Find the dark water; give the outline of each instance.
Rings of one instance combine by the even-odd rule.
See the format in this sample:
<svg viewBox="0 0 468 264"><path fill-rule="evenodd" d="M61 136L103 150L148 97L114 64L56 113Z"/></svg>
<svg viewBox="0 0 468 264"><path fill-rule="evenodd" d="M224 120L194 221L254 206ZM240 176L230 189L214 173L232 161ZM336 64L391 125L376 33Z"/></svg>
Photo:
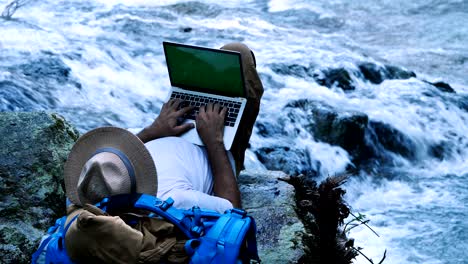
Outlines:
<svg viewBox="0 0 468 264"><path fill-rule="evenodd" d="M319 178L343 171L353 163L352 153L334 144L327 143L307 131L311 120L301 112L290 118L281 109L293 100L310 99L341 114L362 113L372 122L391 127L403 144L395 145L392 139L379 138L385 148L376 148L383 159L377 160L369 168L360 170L347 184L347 198L354 211L365 214L381 238L365 228L356 228L350 234L368 257L378 260L386 248L388 252L384 263L466 263L468 243L468 213L466 207L468 201L468 56L468 1L344 1L218 1L189 2L185 1L102 0L98 1L30 1L16 12L10 20L0 19L0 111L22 111L43 110L60 112L83 132L96 126L112 125L133 128L145 127L157 115L170 87L161 44L163 40L216 47L232 41L245 41L255 52L259 70L266 89L258 122L267 125L256 127L246 164L247 168L264 168L255 157L263 147L294 146L309 164L319 164L316 169ZM348 81L340 86L326 81L330 69L349 72ZM443 92L429 82L447 82L456 93ZM379 68L377 76L363 70L363 64ZM395 65L400 72L394 73L384 65ZM281 124L283 133L276 133L275 124ZM361 256L356 263L367 263ZM1 8L10 1L0 1ZM342 87L355 88L345 92ZM418 76L410 78L411 71Z"/></svg>

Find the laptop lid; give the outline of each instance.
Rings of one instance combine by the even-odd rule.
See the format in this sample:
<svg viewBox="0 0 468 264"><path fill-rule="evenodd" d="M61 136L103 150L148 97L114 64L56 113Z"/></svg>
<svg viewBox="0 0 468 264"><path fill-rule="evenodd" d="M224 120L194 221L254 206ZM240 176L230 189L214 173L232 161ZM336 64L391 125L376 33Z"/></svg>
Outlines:
<svg viewBox="0 0 468 264"><path fill-rule="evenodd" d="M171 85L179 88L207 93L232 97L246 97L241 57L239 52L207 48L168 42L163 42L164 49Z"/></svg>

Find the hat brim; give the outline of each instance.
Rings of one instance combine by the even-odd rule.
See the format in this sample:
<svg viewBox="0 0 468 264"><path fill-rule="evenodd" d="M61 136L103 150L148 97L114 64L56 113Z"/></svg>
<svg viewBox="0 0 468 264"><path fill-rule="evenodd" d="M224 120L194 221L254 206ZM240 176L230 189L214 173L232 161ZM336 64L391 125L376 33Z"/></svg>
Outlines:
<svg viewBox="0 0 468 264"><path fill-rule="evenodd" d="M81 201L79 196L77 187L80 175L85 164L98 149L110 147L118 149L126 155L131 162L134 168L136 181L136 192L145 194L156 195L157 191L157 173L155 164L149 152L142 141L132 133L124 129L115 127L102 127L90 131L80 137L73 147L64 166L64 178L67 198L74 204L81 205L89 201Z"/></svg>

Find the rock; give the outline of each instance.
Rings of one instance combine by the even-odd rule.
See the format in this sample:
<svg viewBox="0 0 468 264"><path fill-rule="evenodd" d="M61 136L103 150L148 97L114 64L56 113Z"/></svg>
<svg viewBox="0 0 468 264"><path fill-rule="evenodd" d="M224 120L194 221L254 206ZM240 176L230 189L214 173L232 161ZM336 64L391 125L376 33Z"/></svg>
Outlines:
<svg viewBox="0 0 468 264"><path fill-rule="evenodd" d="M71 69L66 65L63 62L58 56L50 52L43 52L43 56L40 57L25 64L17 66L12 70L19 70L26 76L32 79L38 80L49 79L53 79L62 84L68 81L70 77Z"/></svg>
<svg viewBox="0 0 468 264"><path fill-rule="evenodd" d="M304 138L311 136L317 141L323 142L340 147L347 151L351 158L352 163L348 169L364 168L375 169L375 166L392 163L395 153L407 159L414 159L416 155L416 143L409 136L388 124L377 121L370 120L365 113L338 109L323 102L306 99L301 99L287 103L282 114L275 122L259 121L256 126L258 135L269 138L283 138L277 142L283 142L291 138ZM254 150L259 160L270 170L281 170L293 176L303 174L309 177L314 177L320 172L321 164L307 149L292 145L272 145ZM441 159L449 154L450 150L434 148L430 150L429 154Z"/></svg>
<svg viewBox="0 0 468 264"><path fill-rule="evenodd" d="M42 52L34 57L28 58L26 63L15 65L15 64L4 67L0 67L0 72L5 71L9 73L0 82L0 98L4 99L0 105L0 111L36 111L56 108L59 101L57 98L56 87L72 89L81 89L82 87L78 80L72 76L71 70L62 60L59 56L50 52Z"/></svg>
<svg viewBox="0 0 468 264"><path fill-rule="evenodd" d="M316 82L321 85L331 88L335 86L347 91L356 89L354 85L353 85L350 73L344 68L338 68L336 69L328 69L324 70L320 73L315 73L313 76Z"/></svg>
<svg viewBox="0 0 468 264"><path fill-rule="evenodd" d="M259 253L261 259L263 263L298 263L301 258L305 255L308 249L303 246L303 239L306 232L303 224L296 213L295 191L293 186L285 182L277 179L287 177L283 172L263 171L242 171L238 179L239 184L242 197L243 208L247 210L255 219L257 224L257 237Z"/></svg>
<svg viewBox="0 0 468 264"><path fill-rule="evenodd" d="M360 77L374 84L379 84L388 79L408 79L412 77L416 77L415 73L411 71L408 71L399 67L390 65L385 65L381 66L374 63L366 62L358 65L359 73L354 70L351 71L344 68L331 68L323 70L319 73L314 73L313 77L318 84L331 88L335 86L340 88L346 91L353 90L356 88L352 80L352 76Z"/></svg>
<svg viewBox="0 0 468 264"><path fill-rule="evenodd" d="M284 83L278 81L273 78L270 74L259 72L259 76L263 83L264 87L269 87L269 89L279 89L283 87L284 87Z"/></svg>
<svg viewBox="0 0 468 264"><path fill-rule="evenodd" d="M321 102L305 99L300 99L302 100L293 101L287 104L285 108L286 111L290 111L291 108L302 110L305 114L305 118L309 123L305 128L311 133L316 140L325 142L333 145L337 145L348 151L355 159L360 157L365 147L365 137L368 121L367 115L363 113L351 111L340 111L332 107Z"/></svg>
<svg viewBox="0 0 468 264"><path fill-rule="evenodd" d="M352 84L352 80L351 75L346 69L342 68L331 68L319 70L315 70L313 65L311 63L307 66L296 64L292 64L288 65L284 64L272 64L268 66L270 66L273 72L282 75L287 75L306 79L307 80L315 80L319 84L326 87L331 88L336 86L344 90L354 90L355 86Z"/></svg>
<svg viewBox="0 0 468 264"><path fill-rule="evenodd" d="M47 104L46 100L42 100L35 96L39 92L26 88L25 86L18 84L20 82L16 82L5 80L0 82L0 98L4 99L0 105L0 111L17 111L21 109L32 110L39 104L44 105L41 103Z"/></svg>
<svg viewBox="0 0 468 264"><path fill-rule="evenodd" d="M318 172L320 169L320 162L311 163L311 159L308 151L304 149L292 148L288 146L276 146L272 147L263 147L255 151L259 160L267 169L272 170L279 170L284 172L290 175L295 175L304 174L310 176L317 176Z"/></svg>
<svg viewBox="0 0 468 264"><path fill-rule="evenodd" d="M385 65L385 75L386 79L403 79L416 78L417 76L413 71L409 71L399 67L390 65Z"/></svg>
<svg viewBox="0 0 468 264"><path fill-rule="evenodd" d="M63 165L71 148L78 137L78 132L61 117L55 114L48 114L44 112L29 113L3 112L0 116L0 146L0 191L1 195L0 204L0 259L6 263L29 263L32 254L38 246L38 242L49 226L53 224L56 218L63 215L65 208L65 196L63 188Z"/></svg>
<svg viewBox="0 0 468 264"><path fill-rule="evenodd" d="M374 147L379 148L383 147L385 149L400 155L406 158L414 158L416 149L416 143L403 133L390 125L379 121L370 121L369 124L370 135L370 139L374 146Z"/></svg>
<svg viewBox="0 0 468 264"><path fill-rule="evenodd" d="M462 109L467 112L468 112L468 94L464 95L461 95L456 102L456 103L460 109Z"/></svg>
<svg viewBox="0 0 468 264"><path fill-rule="evenodd" d="M437 143L436 143L429 146L428 150L428 154L431 156L440 160L443 160L447 158L452 158L452 155L451 150L454 149L453 142L447 141L442 141Z"/></svg>
<svg viewBox="0 0 468 264"><path fill-rule="evenodd" d="M263 120L257 120L255 124L255 126L259 135L266 138L277 136L286 136L286 135L282 127L278 125L278 123L273 124L273 123Z"/></svg>
<svg viewBox="0 0 468 264"><path fill-rule="evenodd" d="M378 84L382 83L385 79L408 79L412 77L416 77L416 74L413 72L405 70L396 66L388 65L381 66L374 63L366 62L358 65L360 72L366 80L374 84Z"/></svg>
<svg viewBox="0 0 468 264"><path fill-rule="evenodd" d="M364 63L358 66L358 67L364 78L374 84L379 84L383 82L384 78L384 76L382 76L381 68L376 65L377 64L371 63Z"/></svg>
<svg viewBox="0 0 468 264"><path fill-rule="evenodd" d="M192 31L194 29L190 27L183 27L185 28L181 28L181 32L188 33Z"/></svg>
<svg viewBox="0 0 468 264"><path fill-rule="evenodd" d="M273 72L274 72L281 75L286 75L304 78L309 78L313 76L313 70L311 66L307 66L296 64L289 64L291 65L283 64L279 64L275 63L269 65Z"/></svg>
<svg viewBox="0 0 468 264"><path fill-rule="evenodd" d="M430 84L437 88L439 90L443 92L450 93L455 93L455 90L448 84L444 82L435 82L423 81Z"/></svg>
<svg viewBox="0 0 468 264"><path fill-rule="evenodd" d="M374 84L379 84L388 79L408 79L416 76L415 73L393 65L379 65L369 62L365 62L358 65L358 71L354 70L350 70L342 67L336 68L316 69L312 63L307 66L298 64L290 64L290 65L279 63L271 64L269 65L273 72L282 75L287 75L306 79L307 80L314 80L321 85L329 88L338 87L346 91L355 90L356 86L353 82L353 77L359 77Z"/></svg>

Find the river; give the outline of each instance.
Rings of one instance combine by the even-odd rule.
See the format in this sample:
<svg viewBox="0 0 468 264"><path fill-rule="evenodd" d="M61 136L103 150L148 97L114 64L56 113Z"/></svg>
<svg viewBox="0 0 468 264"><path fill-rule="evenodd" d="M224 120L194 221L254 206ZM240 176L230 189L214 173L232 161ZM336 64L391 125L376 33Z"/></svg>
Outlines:
<svg viewBox="0 0 468 264"><path fill-rule="evenodd" d="M366 115L370 121L388 125L404 139L411 156L390 148L379 149L381 159L357 170L346 184L346 198L354 213L364 214L379 237L363 226L353 229L349 234L365 255L378 262L386 248L387 257L384 263L467 263L468 253L468 122L468 0L381 0L377 1L315 0L254 0L193 2L177 0L129 0L35 1L18 1L24 4L8 19L0 18L0 111L25 111L42 110L58 112L67 118L82 132L99 126L110 125L132 128L147 126L158 113L170 86L162 48L162 40L217 48L230 41L244 41L255 53L259 72L266 88L258 121L263 124L274 124L283 114L283 107L293 100L308 99L325 104L339 112L358 112ZM295 120L289 123L283 119L287 136L261 132L257 125L253 135L246 167L260 169L264 168L255 155L260 148L291 145L306 152L310 163L318 163L317 180L341 172L354 165L351 153L339 146L321 141L309 133L302 133L304 120ZM370 81L359 67L364 63L380 66L391 65L413 73L418 77L392 78ZM316 80L327 69L343 69L350 73L349 80L354 89L344 91L336 84L325 85ZM448 83L454 92L444 92L429 83ZM356 263L368 263L363 256L358 256ZM0 4L0 12L10 1L2 0Z"/></svg>

